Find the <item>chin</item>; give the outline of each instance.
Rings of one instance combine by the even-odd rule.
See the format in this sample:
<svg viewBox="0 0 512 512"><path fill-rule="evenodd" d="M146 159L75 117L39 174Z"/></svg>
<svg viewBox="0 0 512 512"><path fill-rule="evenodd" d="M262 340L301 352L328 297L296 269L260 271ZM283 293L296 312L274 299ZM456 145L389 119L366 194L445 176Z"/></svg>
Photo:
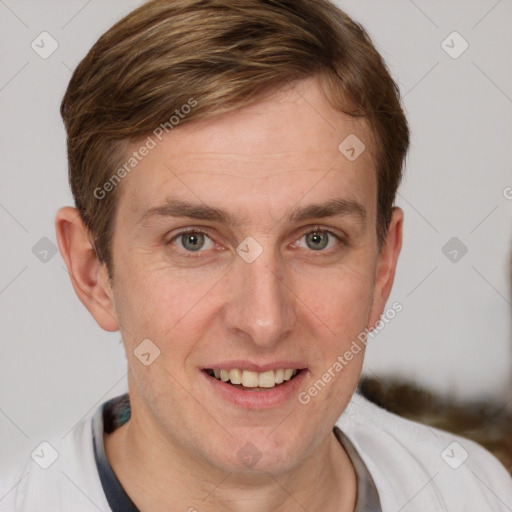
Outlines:
<svg viewBox="0 0 512 512"><path fill-rule="evenodd" d="M299 464L302 459L301 455L305 456L303 443L294 443L294 438L284 431L278 440L271 432L270 436L267 429L266 433L242 436L230 438L222 450L216 449L212 457L214 464L223 471L256 476L269 473L284 473L289 471Z"/></svg>

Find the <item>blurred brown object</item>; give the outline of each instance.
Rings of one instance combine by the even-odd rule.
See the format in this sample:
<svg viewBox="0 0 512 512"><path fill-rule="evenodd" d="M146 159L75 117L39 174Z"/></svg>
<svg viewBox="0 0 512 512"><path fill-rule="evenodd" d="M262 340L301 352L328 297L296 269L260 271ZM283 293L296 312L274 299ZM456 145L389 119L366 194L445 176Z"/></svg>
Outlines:
<svg viewBox="0 0 512 512"><path fill-rule="evenodd" d="M442 397L419 387L412 383L397 379L375 378L365 376L360 379L358 389L365 398L385 409L400 416L468 438L480 444L498 458L512 476L512 414L507 411L504 404L480 401L472 401L464 402Z"/></svg>

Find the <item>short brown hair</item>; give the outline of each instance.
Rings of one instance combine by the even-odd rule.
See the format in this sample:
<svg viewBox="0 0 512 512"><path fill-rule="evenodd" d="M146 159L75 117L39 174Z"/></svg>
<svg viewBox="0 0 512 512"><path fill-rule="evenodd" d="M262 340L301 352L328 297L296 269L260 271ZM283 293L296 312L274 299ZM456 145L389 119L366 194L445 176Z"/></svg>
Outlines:
<svg viewBox="0 0 512 512"><path fill-rule="evenodd" d="M101 36L74 71L61 105L61 113L66 127L70 184L76 206L93 239L93 245L100 260L112 271L111 243L113 222L120 191L118 187L99 199L95 191L109 181L126 156L126 146L152 133L159 126L169 126L169 119L194 97L195 105L186 116L180 116L180 125L236 110L252 103L296 80L320 76L328 100L333 107L349 115L367 118L375 138L378 191L377 234L380 246L385 239L409 141L409 130L400 102L398 89L364 28L327 0L153 0L144 4L126 16Z"/></svg>

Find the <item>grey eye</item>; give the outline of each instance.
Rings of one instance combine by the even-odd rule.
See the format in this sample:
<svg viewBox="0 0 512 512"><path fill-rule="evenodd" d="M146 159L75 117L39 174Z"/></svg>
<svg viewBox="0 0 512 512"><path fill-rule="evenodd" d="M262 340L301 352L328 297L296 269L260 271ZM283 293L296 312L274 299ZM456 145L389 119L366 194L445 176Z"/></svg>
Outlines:
<svg viewBox="0 0 512 512"><path fill-rule="evenodd" d="M329 234L326 232L319 231L315 231L306 234L306 243L309 248L313 250L321 250L326 248L329 242Z"/></svg>
<svg viewBox="0 0 512 512"><path fill-rule="evenodd" d="M188 252L199 252L203 250L214 248L214 243L207 234L200 231L195 231L192 230L180 233L173 237L169 243L171 243Z"/></svg>
<svg viewBox="0 0 512 512"><path fill-rule="evenodd" d="M202 233L185 233L180 236L182 243L183 247L187 250L193 251L197 251L203 247L204 243L205 235Z"/></svg>

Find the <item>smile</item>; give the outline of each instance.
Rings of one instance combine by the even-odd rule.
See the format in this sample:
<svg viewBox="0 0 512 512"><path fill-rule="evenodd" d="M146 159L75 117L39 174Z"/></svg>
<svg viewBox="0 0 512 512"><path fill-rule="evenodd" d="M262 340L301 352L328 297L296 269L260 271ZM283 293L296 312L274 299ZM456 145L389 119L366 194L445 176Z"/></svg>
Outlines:
<svg viewBox="0 0 512 512"><path fill-rule="evenodd" d="M292 379L302 370L298 369L289 369L280 369L258 372L249 370L233 369L208 369L204 370L208 375L222 382L230 384L236 388L254 391L262 391L275 388Z"/></svg>

